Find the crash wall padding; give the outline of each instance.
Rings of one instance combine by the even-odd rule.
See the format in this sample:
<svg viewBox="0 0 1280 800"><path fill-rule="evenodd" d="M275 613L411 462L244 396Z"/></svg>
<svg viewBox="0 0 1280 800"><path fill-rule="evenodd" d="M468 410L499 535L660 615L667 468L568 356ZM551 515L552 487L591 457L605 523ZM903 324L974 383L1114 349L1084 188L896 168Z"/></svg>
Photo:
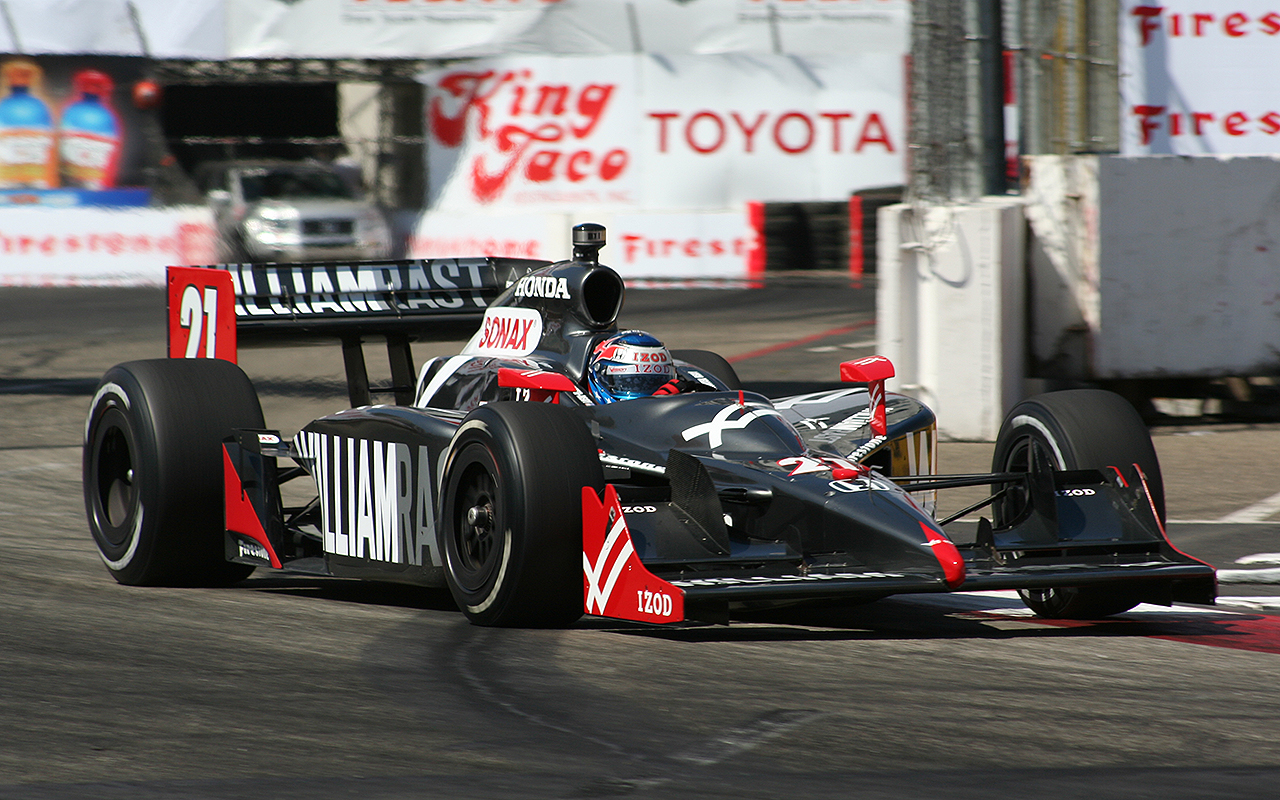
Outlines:
<svg viewBox="0 0 1280 800"><path fill-rule="evenodd" d="M1045 377L1081 379L1182 378L1275 374L1280 360L1280 156L1123 157L1119 156L1037 156L1028 158L1027 214L1030 225L1032 367Z"/></svg>
<svg viewBox="0 0 1280 800"><path fill-rule="evenodd" d="M976 203L941 206L890 205L879 210L877 351L892 360L897 374L886 387L918 398L937 413L939 436L948 440L993 441L1005 414L1023 396L1024 326L1023 218L1018 198L990 198Z"/></svg>

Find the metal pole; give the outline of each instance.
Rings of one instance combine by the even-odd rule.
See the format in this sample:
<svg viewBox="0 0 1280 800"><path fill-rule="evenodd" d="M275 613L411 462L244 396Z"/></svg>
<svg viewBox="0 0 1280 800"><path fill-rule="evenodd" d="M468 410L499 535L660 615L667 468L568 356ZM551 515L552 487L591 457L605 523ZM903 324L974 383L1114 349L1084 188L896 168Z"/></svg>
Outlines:
<svg viewBox="0 0 1280 800"><path fill-rule="evenodd" d="M1006 192L1004 109L1003 33L1001 0L977 0L978 71L980 119L982 133L980 158L983 194L1000 195Z"/></svg>

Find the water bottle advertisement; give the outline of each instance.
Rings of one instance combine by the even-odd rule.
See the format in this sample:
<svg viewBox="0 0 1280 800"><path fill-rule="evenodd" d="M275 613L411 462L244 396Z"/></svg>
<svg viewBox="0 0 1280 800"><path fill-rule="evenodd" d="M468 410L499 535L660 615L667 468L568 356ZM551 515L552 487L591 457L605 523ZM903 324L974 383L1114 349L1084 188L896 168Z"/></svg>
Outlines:
<svg viewBox="0 0 1280 800"><path fill-rule="evenodd" d="M40 57L13 56L0 59L0 206L146 206L149 197L144 185L142 128L149 109L146 102L137 102L139 85L146 85L142 58Z"/></svg>

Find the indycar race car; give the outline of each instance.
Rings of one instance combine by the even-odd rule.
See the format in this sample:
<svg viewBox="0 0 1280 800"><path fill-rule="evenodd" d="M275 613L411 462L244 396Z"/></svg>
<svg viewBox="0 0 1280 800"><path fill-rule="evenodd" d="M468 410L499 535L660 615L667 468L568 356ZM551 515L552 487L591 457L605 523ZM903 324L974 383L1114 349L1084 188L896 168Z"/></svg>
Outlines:
<svg viewBox="0 0 1280 800"><path fill-rule="evenodd" d="M1139 416L1120 396L1079 389L1036 396L1011 409L998 436L990 474L938 475L935 414L913 397L884 391L893 365L877 356L841 364L842 388L773 400L744 389L729 362L710 351L666 349L643 333L619 330L624 280L599 260L605 229L588 223L573 228L573 259L556 263L497 258L172 268L169 275L170 358L120 364L107 371L90 405L84 449L84 492L90 530L109 572L124 585L231 585L257 570L446 586L467 618L480 625L567 625L585 614L655 624L728 623L732 610L808 602L857 603L896 594L1015 588L1038 615L1087 619L1122 612L1141 602L1213 604L1217 585L1213 568L1176 550L1165 536L1163 486L1152 442ZM321 338L342 342L351 407L312 421L290 437L266 427L254 386L234 361L238 346ZM431 359L415 372L409 344L461 327L475 332L459 354ZM957 487L990 487L986 499L943 518L934 515L936 492ZM393 385L370 387L361 343L386 339ZM295 480L312 482L307 502L285 505L280 487ZM620 391L657 377L658 390ZM968 537L947 534L966 519Z"/></svg>

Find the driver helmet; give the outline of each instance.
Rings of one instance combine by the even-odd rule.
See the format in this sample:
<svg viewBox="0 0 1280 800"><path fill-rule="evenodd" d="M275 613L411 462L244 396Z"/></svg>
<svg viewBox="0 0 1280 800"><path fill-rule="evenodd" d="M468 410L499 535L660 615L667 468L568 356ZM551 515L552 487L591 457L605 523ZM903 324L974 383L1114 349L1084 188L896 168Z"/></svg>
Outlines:
<svg viewBox="0 0 1280 800"><path fill-rule="evenodd" d="M622 332L602 341L594 348L587 372L588 387L593 398L601 404L649 396L666 383L676 377L671 355L661 341L643 331L631 330Z"/></svg>

